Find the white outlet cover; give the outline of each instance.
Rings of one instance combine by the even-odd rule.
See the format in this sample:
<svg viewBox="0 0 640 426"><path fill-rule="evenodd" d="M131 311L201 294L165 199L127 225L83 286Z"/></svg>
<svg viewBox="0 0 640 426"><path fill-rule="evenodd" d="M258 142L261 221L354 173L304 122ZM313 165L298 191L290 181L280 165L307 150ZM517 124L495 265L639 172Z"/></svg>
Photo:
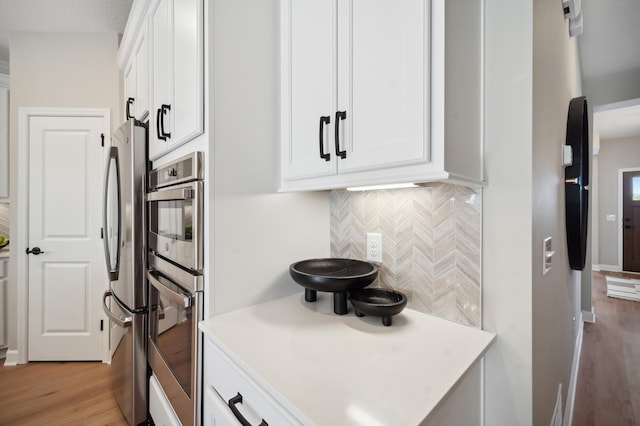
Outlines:
<svg viewBox="0 0 640 426"><path fill-rule="evenodd" d="M366 255L367 261L382 263L382 238L381 234L377 233L367 233L366 246Z"/></svg>

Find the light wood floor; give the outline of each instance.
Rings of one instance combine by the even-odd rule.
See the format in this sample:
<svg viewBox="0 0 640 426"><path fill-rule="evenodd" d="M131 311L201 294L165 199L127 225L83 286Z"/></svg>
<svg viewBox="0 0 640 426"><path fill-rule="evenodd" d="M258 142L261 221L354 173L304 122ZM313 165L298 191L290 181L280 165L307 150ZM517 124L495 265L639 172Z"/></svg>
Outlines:
<svg viewBox="0 0 640 426"><path fill-rule="evenodd" d="M596 324L585 323L574 409L573 426L608 425L612 426L625 425L640 425L640 303L606 297L605 275L599 272L593 272L593 301L596 317Z"/></svg>
<svg viewBox="0 0 640 426"><path fill-rule="evenodd" d="M120 412L110 389L109 365L98 362L33 362L23 365L4 367L4 360L0 360L0 425L127 425L126 421Z"/></svg>

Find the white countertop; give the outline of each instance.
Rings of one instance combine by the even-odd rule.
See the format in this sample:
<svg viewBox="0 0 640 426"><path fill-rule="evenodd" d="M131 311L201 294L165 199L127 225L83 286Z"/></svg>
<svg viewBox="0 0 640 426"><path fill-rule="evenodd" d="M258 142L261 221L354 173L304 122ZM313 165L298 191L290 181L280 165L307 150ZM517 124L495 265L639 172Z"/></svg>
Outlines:
<svg viewBox="0 0 640 426"><path fill-rule="evenodd" d="M303 413L310 421L320 425L370 424L372 418L381 424L418 425L446 395L466 372L484 353L495 338L495 334L461 325L407 309L395 316L390 327L383 326L379 317L356 317L350 305L349 314L341 316L333 314L332 294L318 292L318 303L306 303L302 293L212 318L201 323L199 328L288 409Z"/></svg>
<svg viewBox="0 0 640 426"><path fill-rule="evenodd" d="M11 257L10 256L10 249L8 245L7 247L0 249L0 259L7 258Z"/></svg>

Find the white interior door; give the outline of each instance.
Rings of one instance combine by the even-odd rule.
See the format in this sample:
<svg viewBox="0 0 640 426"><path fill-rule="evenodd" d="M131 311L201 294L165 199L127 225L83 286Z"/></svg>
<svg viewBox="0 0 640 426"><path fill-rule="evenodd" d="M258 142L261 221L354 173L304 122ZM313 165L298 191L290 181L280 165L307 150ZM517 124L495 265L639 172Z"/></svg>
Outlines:
<svg viewBox="0 0 640 426"><path fill-rule="evenodd" d="M101 225L102 184L104 151L101 145L101 134L105 132L104 117L71 117L67 116L47 117L31 117L29 128L29 247L32 251L37 247L43 252L36 256L34 251L29 257L29 306L28 359L32 361L55 360L102 360L102 321L101 297L107 286L100 231Z"/></svg>

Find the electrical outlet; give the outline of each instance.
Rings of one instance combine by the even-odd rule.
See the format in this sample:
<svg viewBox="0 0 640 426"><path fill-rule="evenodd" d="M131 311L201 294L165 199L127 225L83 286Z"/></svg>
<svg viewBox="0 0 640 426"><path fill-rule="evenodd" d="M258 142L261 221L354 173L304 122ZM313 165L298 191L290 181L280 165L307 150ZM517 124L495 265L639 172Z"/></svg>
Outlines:
<svg viewBox="0 0 640 426"><path fill-rule="evenodd" d="M369 261L381 263L382 261L382 238L381 234L377 233L367 233L366 249L367 255L367 260Z"/></svg>

